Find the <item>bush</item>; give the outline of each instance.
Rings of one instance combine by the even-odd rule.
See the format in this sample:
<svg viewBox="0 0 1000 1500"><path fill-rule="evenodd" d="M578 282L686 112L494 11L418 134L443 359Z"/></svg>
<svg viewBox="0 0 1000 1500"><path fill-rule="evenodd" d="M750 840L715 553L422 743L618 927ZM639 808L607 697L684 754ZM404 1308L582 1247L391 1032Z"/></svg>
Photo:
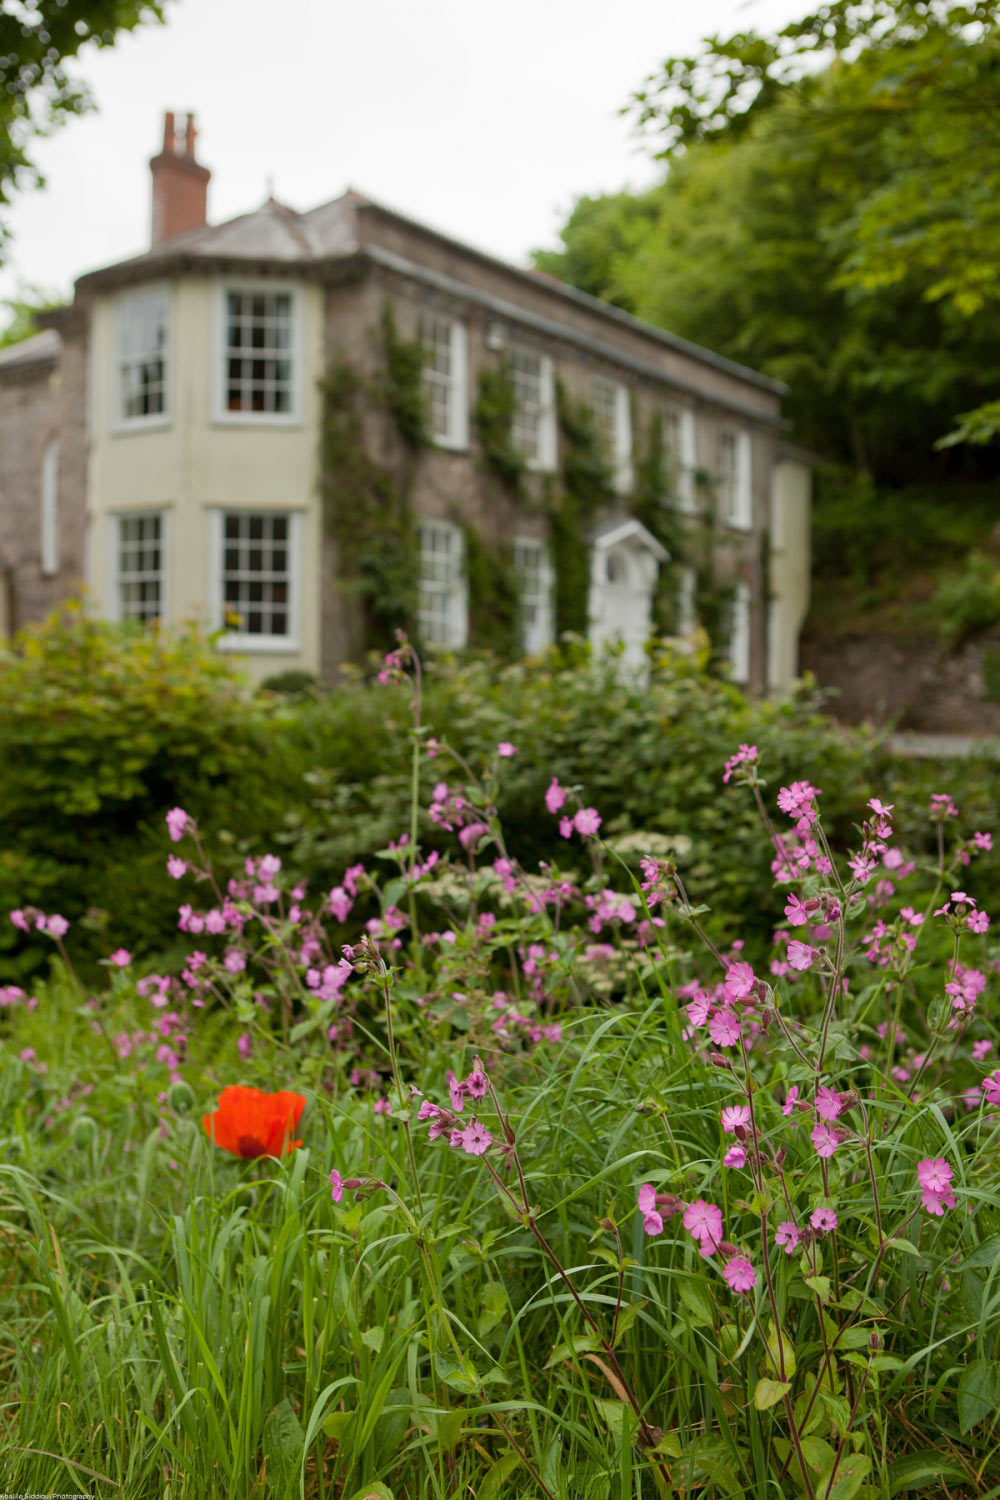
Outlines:
<svg viewBox="0 0 1000 1500"><path fill-rule="evenodd" d="M981 552L973 551L968 556L963 567L941 580L934 594L933 607L937 617L940 634L944 643L953 646L960 644L972 635L1000 623L1000 571L996 562Z"/></svg>

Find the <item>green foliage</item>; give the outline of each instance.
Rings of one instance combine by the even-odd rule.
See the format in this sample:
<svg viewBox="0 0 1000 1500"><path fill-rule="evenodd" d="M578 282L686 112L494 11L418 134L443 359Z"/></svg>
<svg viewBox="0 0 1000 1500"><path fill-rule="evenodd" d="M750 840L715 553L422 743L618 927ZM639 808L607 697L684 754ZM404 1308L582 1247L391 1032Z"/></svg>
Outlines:
<svg viewBox="0 0 1000 1500"><path fill-rule="evenodd" d="M469 601L469 647L490 652L500 661L507 661L519 654L521 642L520 585L514 564L512 547L505 544L488 546L478 528L467 524L463 529L465 540L465 562Z"/></svg>
<svg viewBox="0 0 1000 1500"><path fill-rule="evenodd" d="M93 107L89 91L66 67L85 46L112 46L122 34L164 16L164 0L25 0L23 4L0 6L0 206L8 206L17 187L41 185L43 178L31 159L32 139L46 135L70 117ZM0 224L0 240L7 233Z"/></svg>
<svg viewBox="0 0 1000 1500"><path fill-rule="evenodd" d="M292 697L300 695L315 694L320 688L320 681L314 673L304 669L290 669L268 676L261 681L260 690Z"/></svg>
<svg viewBox="0 0 1000 1500"><path fill-rule="evenodd" d="M414 450L431 444L429 398L424 378L425 352L419 340L404 340L400 337L392 304L386 301L382 313L382 335L385 365L385 399L401 436Z"/></svg>
<svg viewBox="0 0 1000 1500"><path fill-rule="evenodd" d="M548 505L551 550L554 569L554 609L557 635L569 631L582 636L587 634L591 554L587 538L598 511L615 503L616 495L606 446L586 402L571 395L560 381L556 387L560 451L560 470L556 489L549 490Z"/></svg>
<svg viewBox="0 0 1000 1500"><path fill-rule="evenodd" d="M473 423L476 430L485 468L513 495L520 496L526 462L513 444L512 430L516 407L514 388L507 367L482 367L478 374L477 396L473 411Z"/></svg>
<svg viewBox="0 0 1000 1500"><path fill-rule="evenodd" d="M0 304L8 313L10 319L0 333L0 348L7 348L37 334L40 330L37 321L38 314L64 305L67 299L59 294L34 287L22 289L17 297L3 300Z"/></svg>
<svg viewBox="0 0 1000 1500"><path fill-rule="evenodd" d="M1000 571L995 560L974 550L968 556L962 569L941 579L934 596L933 603L943 641L950 646L959 644L978 631L986 630L1000 623Z"/></svg>
<svg viewBox="0 0 1000 1500"><path fill-rule="evenodd" d="M417 535L409 497L413 459L407 454L395 468L372 457L366 440L364 423L372 394L347 361L333 361L321 383L323 410L320 450L320 484L326 524L337 540L339 581L361 598L365 641L389 638L397 628L412 629L416 613L419 568Z"/></svg>

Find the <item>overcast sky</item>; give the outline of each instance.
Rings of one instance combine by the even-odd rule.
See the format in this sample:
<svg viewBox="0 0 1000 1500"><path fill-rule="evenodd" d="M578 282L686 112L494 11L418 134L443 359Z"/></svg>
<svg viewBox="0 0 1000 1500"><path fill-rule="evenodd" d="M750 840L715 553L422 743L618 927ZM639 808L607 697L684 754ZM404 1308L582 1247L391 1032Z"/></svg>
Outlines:
<svg viewBox="0 0 1000 1500"><path fill-rule="evenodd" d="M208 216L214 223L259 206L269 191L298 210L335 198L348 184L410 215L509 260L523 263L534 246L555 244L560 224L577 196L651 183L658 170L618 110L664 56L690 51L705 33L778 23L806 12L805 0L490 0L183 0L167 0L167 25L145 27L108 50L84 52L76 69L92 87L98 111L73 122L34 150L47 187L19 195L8 218L15 237L0 271L0 299L29 284L66 294L80 273L147 248L150 216L148 159L160 149L164 109L196 112L199 159L212 170Z"/></svg>

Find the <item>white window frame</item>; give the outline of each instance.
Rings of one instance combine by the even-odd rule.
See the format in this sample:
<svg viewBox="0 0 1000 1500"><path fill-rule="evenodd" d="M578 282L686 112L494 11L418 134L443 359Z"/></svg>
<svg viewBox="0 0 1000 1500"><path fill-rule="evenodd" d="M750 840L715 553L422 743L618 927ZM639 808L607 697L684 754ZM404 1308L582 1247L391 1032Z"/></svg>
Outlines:
<svg viewBox="0 0 1000 1500"><path fill-rule="evenodd" d="M725 524L735 529L749 531L753 527L752 452L751 434L743 429L725 428L720 432L719 445L719 460L721 511L721 518ZM723 444L727 441L731 442L734 460L732 473L728 474L723 470L722 461Z"/></svg>
<svg viewBox="0 0 1000 1500"><path fill-rule="evenodd" d="M301 284L279 280L248 280L234 277L222 279L216 283L215 294L213 365L213 422L221 425L266 427L293 427L302 425L304 380L304 298ZM288 295L290 299L290 321L291 343L289 358L291 369L290 409L286 412L233 411L228 408L228 298L229 294L254 295Z"/></svg>
<svg viewBox="0 0 1000 1500"><path fill-rule="evenodd" d="M169 283L157 282L119 293L113 300L111 326L112 358L111 387L111 432L132 432L164 427L170 424L172 403L171 396L172 367L171 350L173 338L172 321L173 312L171 292ZM159 357L162 361L163 410L159 413L127 415L124 410L125 393L122 368L127 364L136 364ZM164 342L162 350L155 349L125 357L122 345L129 309L144 299L162 299Z"/></svg>
<svg viewBox="0 0 1000 1500"><path fill-rule="evenodd" d="M697 609L696 605L697 579L696 569L688 564L678 569L677 577L676 634L684 637L691 636L697 625Z"/></svg>
<svg viewBox="0 0 1000 1500"><path fill-rule="evenodd" d="M159 542L160 556L159 579L160 609L155 618L162 624L168 623L168 608L169 513L166 509L157 507L113 511L108 517L108 600L107 617L114 622L139 619L137 615L126 613L122 607L121 590L122 578L119 562L121 542L120 529L123 522L158 519L160 528Z"/></svg>
<svg viewBox="0 0 1000 1500"><path fill-rule="evenodd" d="M553 643L554 635L554 575L549 548L544 541L526 536L515 536L513 544L513 562L518 579L521 610L522 649L529 655L537 655ZM537 611L536 621L530 625L524 613L524 609L530 603ZM523 565L527 553L537 558L537 567L530 569ZM537 592L530 592L525 585L537 579Z"/></svg>
<svg viewBox="0 0 1000 1500"><path fill-rule="evenodd" d="M221 650L257 654L296 654L301 650L303 578L302 559L302 510L284 506L225 505L211 508L209 516L210 535L209 556L209 609L213 628L223 631L218 643ZM225 519L228 515L282 517L288 520L287 552L288 556L288 631L285 635L248 633L227 629L224 585Z"/></svg>
<svg viewBox="0 0 1000 1500"><path fill-rule="evenodd" d="M41 476L40 511L40 569L43 576L52 577L59 572L59 438L52 438L47 443L43 453Z"/></svg>
<svg viewBox="0 0 1000 1500"><path fill-rule="evenodd" d="M418 522L419 552L418 603L418 634L423 645L443 649L462 649L468 643L468 589L465 552L465 537L460 527L449 521L421 517ZM443 579L428 578L426 563L431 554L449 558L450 574ZM433 617L436 622L432 628L428 623Z"/></svg>
<svg viewBox="0 0 1000 1500"><path fill-rule="evenodd" d="M529 470L540 472L553 472L557 465L558 442L554 368L552 359L527 345L515 344L510 351L510 374L517 398L517 383L513 371L514 360L519 357L538 360L538 401L535 419L537 436L534 453L521 450ZM519 416L523 419L525 412L519 400L515 421L514 444L518 447L516 429Z"/></svg>
<svg viewBox="0 0 1000 1500"><path fill-rule="evenodd" d="M466 325L458 319L450 318L433 311L422 313L420 321L420 339L426 351L433 347L426 336L430 330L433 337L436 330L447 327L449 367L448 374L436 370L425 359L424 378L430 398L431 387L439 386L444 388L447 414L446 428L443 432L434 432L433 407L431 413L431 430L435 446L454 451L465 451L469 445L468 376L468 338Z"/></svg>
<svg viewBox="0 0 1000 1500"><path fill-rule="evenodd" d="M664 410L663 415L665 429L672 430L677 435L665 439L664 445L672 471L673 498L679 513L690 515L696 513L695 474L697 466L696 425L695 413L691 408L669 403Z"/></svg>
<svg viewBox="0 0 1000 1500"><path fill-rule="evenodd" d="M741 684L747 684L750 675L752 602L750 589L747 583L741 580L736 586L732 600L730 625L729 658L732 681Z"/></svg>

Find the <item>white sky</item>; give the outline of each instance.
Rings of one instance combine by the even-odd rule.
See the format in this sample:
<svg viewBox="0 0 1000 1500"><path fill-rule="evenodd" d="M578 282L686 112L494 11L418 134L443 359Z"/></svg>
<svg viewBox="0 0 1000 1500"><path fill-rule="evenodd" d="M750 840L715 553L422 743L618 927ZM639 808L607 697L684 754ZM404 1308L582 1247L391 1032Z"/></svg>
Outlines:
<svg viewBox="0 0 1000 1500"><path fill-rule="evenodd" d="M576 196L647 185L659 170L618 111L664 56L692 51L703 34L779 24L806 11L806 0L487 0L168 0L166 26L146 26L109 49L85 51L76 67L92 88L98 108L34 148L47 187L19 195L7 217L14 236L0 274L0 299L28 284L68 294L76 275L147 248L150 210L148 159L160 149L164 109L196 112L199 159L212 170L208 216L213 223L257 207L269 191L295 208L307 209L338 195L348 184L439 229L521 264L533 247L552 244Z"/></svg>

